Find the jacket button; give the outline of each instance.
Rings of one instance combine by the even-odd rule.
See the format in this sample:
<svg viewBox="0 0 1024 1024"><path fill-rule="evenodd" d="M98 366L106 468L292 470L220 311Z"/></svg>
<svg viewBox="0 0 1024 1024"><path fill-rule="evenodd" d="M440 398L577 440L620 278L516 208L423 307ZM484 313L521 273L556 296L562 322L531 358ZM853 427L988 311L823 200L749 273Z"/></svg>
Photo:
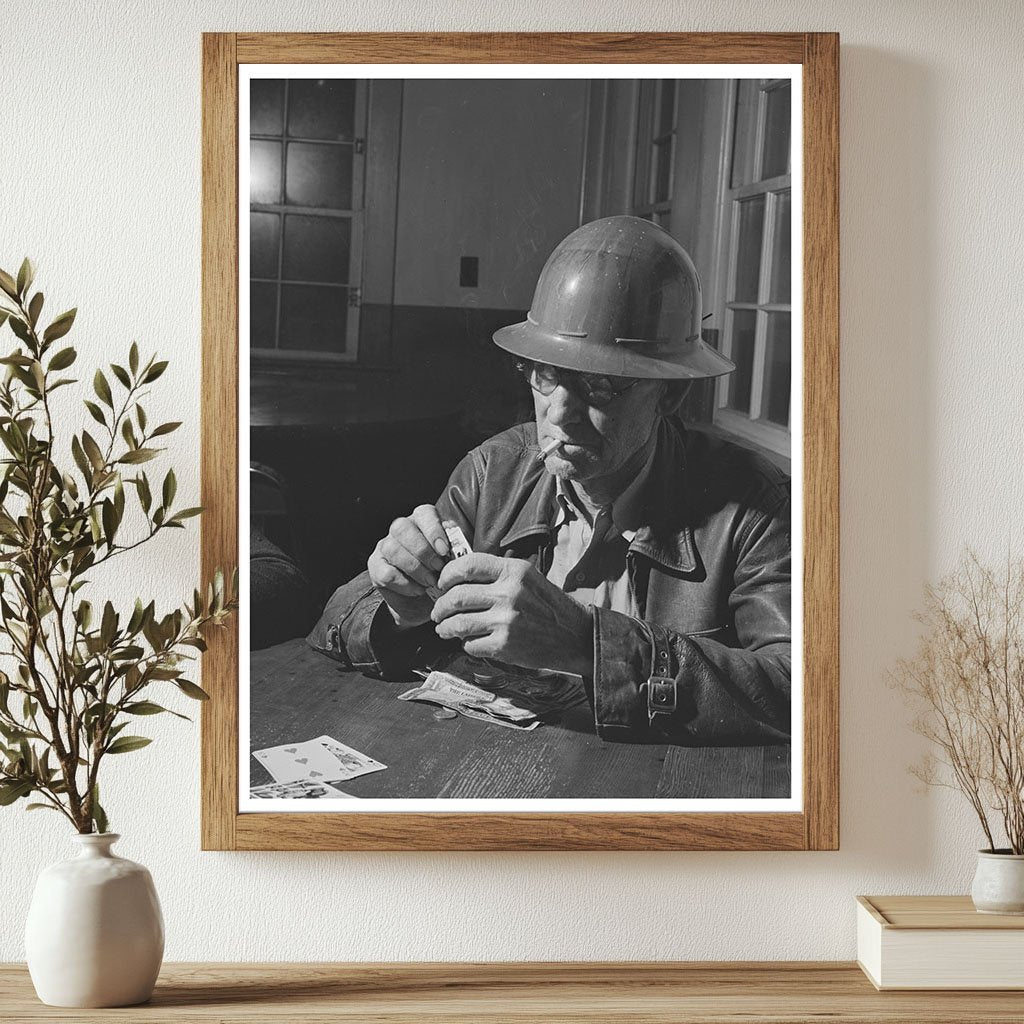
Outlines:
<svg viewBox="0 0 1024 1024"><path fill-rule="evenodd" d="M583 572L578 572L575 576L576 582L582 583L586 578L586 574Z"/></svg>

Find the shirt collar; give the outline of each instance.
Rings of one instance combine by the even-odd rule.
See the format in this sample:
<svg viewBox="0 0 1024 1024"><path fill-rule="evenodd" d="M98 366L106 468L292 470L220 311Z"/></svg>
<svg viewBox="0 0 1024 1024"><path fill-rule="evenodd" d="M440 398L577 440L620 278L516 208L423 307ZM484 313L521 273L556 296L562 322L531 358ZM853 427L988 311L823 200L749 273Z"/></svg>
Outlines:
<svg viewBox="0 0 1024 1024"><path fill-rule="evenodd" d="M644 489L651 472L657 446L652 444L647 459L639 472L620 495L613 502L611 508L612 524L617 532L630 543L634 540L641 521L642 499ZM555 527L560 528L568 519L577 517L588 518L588 514L569 482L559 477L556 481L556 493L559 509Z"/></svg>
<svg viewBox="0 0 1024 1024"><path fill-rule="evenodd" d="M663 420L660 426L656 455L648 471L651 477L641 506L648 505L653 516L651 522L646 511L641 513L645 521L630 542L630 548L668 568L681 572L693 572L699 566L688 506L688 488L707 486L690 478L685 439L686 433L680 424ZM500 542L503 548L527 536L548 533L554 529L560 503L556 499L556 480L536 462L536 448L526 448L529 460L528 489L522 504Z"/></svg>

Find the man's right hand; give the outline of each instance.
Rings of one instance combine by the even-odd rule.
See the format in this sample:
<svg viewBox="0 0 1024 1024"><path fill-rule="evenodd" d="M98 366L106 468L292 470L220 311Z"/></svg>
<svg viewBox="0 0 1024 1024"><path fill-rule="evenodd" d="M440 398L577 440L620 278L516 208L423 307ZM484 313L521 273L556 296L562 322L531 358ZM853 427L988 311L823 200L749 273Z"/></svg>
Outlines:
<svg viewBox="0 0 1024 1024"><path fill-rule="evenodd" d="M451 549L436 508L431 505L420 505L409 516L397 519L392 523L387 535L379 541L366 564L371 581L387 605L398 628L408 629L429 621L436 594L439 573L451 556Z"/></svg>

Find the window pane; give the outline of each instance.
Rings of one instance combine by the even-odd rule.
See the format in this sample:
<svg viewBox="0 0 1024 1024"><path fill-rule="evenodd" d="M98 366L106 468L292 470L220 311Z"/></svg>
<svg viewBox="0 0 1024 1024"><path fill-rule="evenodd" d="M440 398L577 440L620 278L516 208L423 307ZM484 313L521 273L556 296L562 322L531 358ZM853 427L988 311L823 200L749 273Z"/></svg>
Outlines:
<svg viewBox="0 0 1024 1024"><path fill-rule="evenodd" d="M352 195L352 146L330 146L292 142L288 146L286 178L286 203L294 205L350 210Z"/></svg>
<svg viewBox="0 0 1024 1024"><path fill-rule="evenodd" d="M263 80L253 79L250 83L250 134L282 135L282 124L284 83L280 80Z"/></svg>
<svg viewBox="0 0 1024 1024"><path fill-rule="evenodd" d="M727 405L732 409L749 415L750 404L756 322L756 311L752 310L733 311L732 320L732 345L730 357L736 365L736 370L730 375Z"/></svg>
<svg viewBox="0 0 1024 1024"><path fill-rule="evenodd" d="M779 195L776 204L772 245L771 279L769 293L769 302L789 303L791 298L791 216L792 210L791 193L787 191Z"/></svg>
<svg viewBox="0 0 1024 1024"><path fill-rule="evenodd" d="M660 82L659 97L659 121L657 131L657 136L664 136L673 130L675 123L675 98L676 84L675 80L664 80Z"/></svg>
<svg viewBox="0 0 1024 1024"><path fill-rule="evenodd" d="M276 213L252 212L250 216L250 276L257 278L276 278L278 273L280 217Z"/></svg>
<svg viewBox="0 0 1024 1024"><path fill-rule="evenodd" d="M743 80L738 83L736 100L730 187L735 188L751 182L753 177L752 161L753 143L756 133L757 96L758 92L756 80Z"/></svg>
<svg viewBox="0 0 1024 1024"><path fill-rule="evenodd" d="M654 150L655 166L654 201L659 202L669 200L671 195L672 148L671 139L655 145Z"/></svg>
<svg viewBox="0 0 1024 1024"><path fill-rule="evenodd" d="M789 82L766 92L766 116L762 170L762 179L768 178L787 173L789 168L791 97Z"/></svg>
<svg viewBox="0 0 1024 1024"><path fill-rule="evenodd" d="M355 92L356 84L354 80L334 80L294 79L289 81L289 106L288 133L294 137L351 141L354 136L355 108Z"/></svg>
<svg viewBox="0 0 1024 1024"><path fill-rule="evenodd" d="M345 339L348 308L348 288L294 285L284 284L282 288L280 345L281 349L343 352L346 346Z"/></svg>
<svg viewBox="0 0 1024 1024"><path fill-rule="evenodd" d="M757 302L761 261L761 250L765 210L765 196L761 195L738 203L739 229L735 279L732 300L740 302Z"/></svg>
<svg viewBox="0 0 1024 1024"><path fill-rule="evenodd" d="M791 317L789 313L773 313L768 316L765 380L762 395L762 417L782 426L788 426L790 401L791 351Z"/></svg>
<svg viewBox="0 0 1024 1024"><path fill-rule="evenodd" d="M250 145L250 203L275 204L280 203L281 181L281 143L269 141L252 141Z"/></svg>
<svg viewBox="0 0 1024 1024"><path fill-rule="evenodd" d="M253 282L250 286L250 348L275 348L276 314L276 296L277 286L273 284Z"/></svg>
<svg viewBox="0 0 1024 1024"><path fill-rule="evenodd" d="M284 264L283 277L290 280L319 281L344 284L348 282L351 221L347 218L290 215L285 218Z"/></svg>

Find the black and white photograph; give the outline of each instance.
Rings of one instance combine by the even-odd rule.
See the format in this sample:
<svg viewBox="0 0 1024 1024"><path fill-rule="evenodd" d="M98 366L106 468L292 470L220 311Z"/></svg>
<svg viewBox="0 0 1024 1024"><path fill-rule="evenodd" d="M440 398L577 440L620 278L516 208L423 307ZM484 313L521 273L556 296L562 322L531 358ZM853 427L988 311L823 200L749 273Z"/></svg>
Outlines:
<svg viewBox="0 0 1024 1024"><path fill-rule="evenodd" d="M249 545L240 612L241 810L799 810L802 600L801 303L800 85L798 67L730 67L731 78L700 67L629 68L597 78L564 69L522 66L502 72L355 77L357 67L254 67L240 82L240 467L240 557Z"/></svg>

